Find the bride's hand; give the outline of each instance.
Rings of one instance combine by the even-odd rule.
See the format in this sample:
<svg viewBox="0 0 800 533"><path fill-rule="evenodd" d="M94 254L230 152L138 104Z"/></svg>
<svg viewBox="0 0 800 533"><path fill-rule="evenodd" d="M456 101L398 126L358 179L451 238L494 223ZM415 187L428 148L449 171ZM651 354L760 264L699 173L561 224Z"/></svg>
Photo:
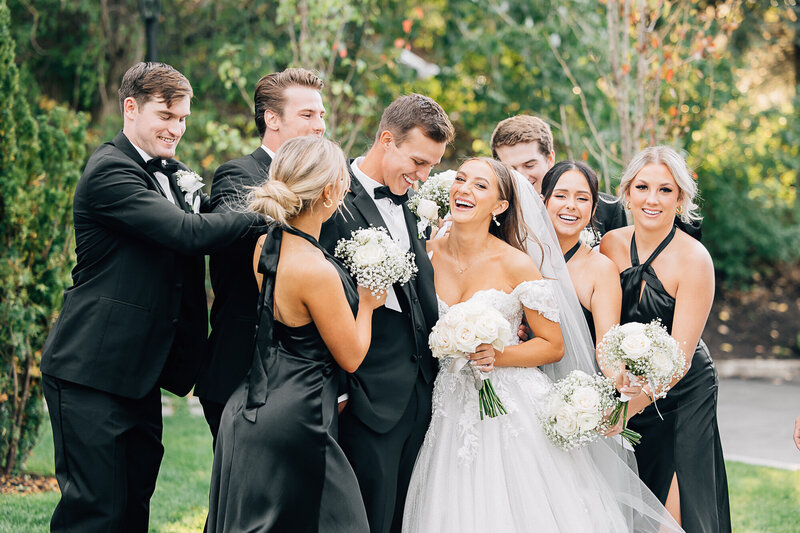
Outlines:
<svg viewBox="0 0 800 533"><path fill-rule="evenodd" d="M618 391L632 399L642 393L643 387L641 378L639 378L634 381L631 380L627 372L622 372L616 376L616 387Z"/></svg>
<svg viewBox="0 0 800 533"><path fill-rule="evenodd" d="M387 293L385 292L374 295L369 291L371 290L358 285L357 289L359 297L359 303L362 304L367 305L373 310L385 304Z"/></svg>
<svg viewBox="0 0 800 533"><path fill-rule="evenodd" d="M495 355L495 349L489 344L481 344L476 348L476 352L468 356L472 365L477 367L480 371L489 372L494 369Z"/></svg>

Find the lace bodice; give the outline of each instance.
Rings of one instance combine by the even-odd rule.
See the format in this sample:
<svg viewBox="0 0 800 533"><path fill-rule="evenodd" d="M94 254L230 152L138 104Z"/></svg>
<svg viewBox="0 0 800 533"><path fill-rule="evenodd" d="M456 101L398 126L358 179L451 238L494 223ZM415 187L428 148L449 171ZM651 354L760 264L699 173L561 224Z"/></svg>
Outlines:
<svg viewBox="0 0 800 533"><path fill-rule="evenodd" d="M480 447L476 424L500 424L502 439L515 438L519 432L511 415L480 421L478 396L471 370L467 368L455 373L448 371L451 358L445 358L440 365L440 371L434 384L432 421L425 439L425 446L433 445L439 428L444 419L456 419L461 437L459 443L454 443L459 461L469 463L474 459ZM513 343L517 343L516 332L522 320L524 308L536 311L549 320L559 322L559 312L552 280L537 280L522 282L509 293L494 289L479 290L468 300L498 310L509 322L514 333ZM530 410L532 405L542 404L547 393L551 390L552 382L537 368L497 367L489 375L495 390L510 414L523 409ZM440 318L446 315L450 307L439 298L439 312Z"/></svg>

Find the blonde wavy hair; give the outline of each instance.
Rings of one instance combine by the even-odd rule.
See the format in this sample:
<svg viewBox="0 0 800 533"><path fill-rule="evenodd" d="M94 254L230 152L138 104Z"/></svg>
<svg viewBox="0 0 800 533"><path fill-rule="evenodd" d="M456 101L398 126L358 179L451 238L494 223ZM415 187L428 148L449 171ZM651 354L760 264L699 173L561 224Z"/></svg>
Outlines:
<svg viewBox="0 0 800 533"><path fill-rule="evenodd" d="M337 202L343 198L349 188L350 177L345 156L340 147L332 141L316 136L303 136L291 139L282 144L270 166L270 178L261 185L250 189L246 202L249 210L269 217L282 224L310 209L319 201L325 187L330 184L340 193Z"/></svg>
<svg viewBox="0 0 800 533"><path fill-rule="evenodd" d="M703 219L698 212L699 207L695 202L698 192L697 182L692 178L692 173L684 157L671 147L663 145L659 145L646 148L637 154L625 168L620 183L620 197L624 197L629 191L633 179L644 167L650 164L662 164L666 166L680 190L681 212L678 216L683 222L689 223Z"/></svg>

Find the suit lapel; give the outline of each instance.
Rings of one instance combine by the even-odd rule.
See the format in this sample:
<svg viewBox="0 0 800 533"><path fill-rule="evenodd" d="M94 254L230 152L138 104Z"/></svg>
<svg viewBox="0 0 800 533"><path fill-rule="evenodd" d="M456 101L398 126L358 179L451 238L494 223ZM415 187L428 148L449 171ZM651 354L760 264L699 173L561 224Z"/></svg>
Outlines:
<svg viewBox="0 0 800 533"><path fill-rule="evenodd" d="M120 131L111 142L115 147L141 167L151 188L163 196L166 196L159 182L148 169L146 163L124 133Z"/></svg>
<svg viewBox="0 0 800 533"><path fill-rule="evenodd" d="M353 175L351 169L351 180L350 193L347 194L350 199L350 206L359 212L368 224L377 227L382 227L388 230L388 228L372 198L368 192L361 185L357 178ZM345 218L349 217L346 211L342 214Z"/></svg>
<svg viewBox="0 0 800 533"><path fill-rule="evenodd" d="M192 212L192 210L185 200L184 192L179 188L174 174L168 174L164 172L168 179L172 193L172 194L176 201L178 206L184 211L188 213ZM186 170L188 169L179 168L179 170ZM174 162L174 160L170 159L170 162Z"/></svg>
<svg viewBox="0 0 800 533"><path fill-rule="evenodd" d="M254 151L249 155L255 160L257 165L263 172L265 177L268 177L269 169L271 165L272 160L268 153L262 148L260 146Z"/></svg>

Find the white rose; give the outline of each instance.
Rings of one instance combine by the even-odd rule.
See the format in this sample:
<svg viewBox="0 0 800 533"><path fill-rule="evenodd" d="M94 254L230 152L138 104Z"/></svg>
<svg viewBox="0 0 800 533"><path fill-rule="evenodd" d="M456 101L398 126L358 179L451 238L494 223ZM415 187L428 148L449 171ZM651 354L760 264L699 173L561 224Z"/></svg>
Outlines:
<svg viewBox="0 0 800 533"><path fill-rule="evenodd" d="M666 376L671 375L674 370L674 361L670 355L664 352L661 352L654 354L651 360L652 366L656 373L662 376Z"/></svg>
<svg viewBox="0 0 800 533"><path fill-rule="evenodd" d="M567 437L575 434L578 428L577 423L577 413L568 404L564 404L557 415L555 427L559 434Z"/></svg>
<svg viewBox="0 0 800 533"><path fill-rule="evenodd" d="M357 248L353 256L353 261L358 265L363 267L366 266L371 266L380 262L384 256L381 246L373 241L370 241L365 244Z"/></svg>
<svg viewBox="0 0 800 533"><path fill-rule="evenodd" d="M439 207L434 201L424 198L420 200L417 209L417 214L421 217L423 217L431 221L438 221Z"/></svg>
<svg viewBox="0 0 800 533"><path fill-rule="evenodd" d="M174 173L178 186L185 193L193 193L203 187L202 178L197 174L195 172L183 170L179 170Z"/></svg>
<svg viewBox="0 0 800 533"><path fill-rule="evenodd" d="M497 340L498 336L498 327L494 320L486 316L480 316L475 322L475 332L480 341L484 343L491 343Z"/></svg>
<svg viewBox="0 0 800 533"><path fill-rule="evenodd" d="M573 392L571 399L571 403L578 412L583 413L596 413L599 409L600 401L600 397L597 391L590 387L580 387Z"/></svg>
<svg viewBox="0 0 800 533"><path fill-rule="evenodd" d="M468 322L463 322L455 328L453 336L453 341L456 349L465 353L473 353L476 347L480 344L475 334L474 325Z"/></svg>
<svg viewBox="0 0 800 533"><path fill-rule="evenodd" d="M444 357L453 354L455 350L453 344L451 337L445 328L434 328L429 338L429 344L436 357Z"/></svg>
<svg viewBox="0 0 800 533"><path fill-rule="evenodd" d="M631 322L622 325L618 327L619 331L625 336L636 334L642 334L645 332L646 326L645 324L637 322Z"/></svg>
<svg viewBox="0 0 800 533"><path fill-rule="evenodd" d="M642 358L649 350L651 343L650 339L643 333L634 333L636 334L627 335L620 344L620 347L628 358L635 361Z"/></svg>
<svg viewBox="0 0 800 533"><path fill-rule="evenodd" d="M576 420L577 426L581 432L585 432L593 430L596 428L602 419L599 413L595 412L591 413L582 412L577 415Z"/></svg>

